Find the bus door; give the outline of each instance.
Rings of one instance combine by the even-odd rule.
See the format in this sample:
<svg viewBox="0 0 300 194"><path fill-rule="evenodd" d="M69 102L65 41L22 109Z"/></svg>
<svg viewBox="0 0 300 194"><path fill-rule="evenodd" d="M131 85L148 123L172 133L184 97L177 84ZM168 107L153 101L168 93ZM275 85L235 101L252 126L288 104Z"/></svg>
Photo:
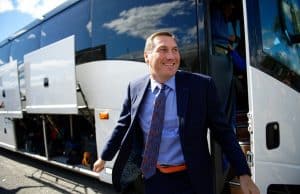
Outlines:
<svg viewBox="0 0 300 194"><path fill-rule="evenodd" d="M243 70L236 69L237 65L233 59L232 55L233 51L242 61L245 61L243 57L244 51L243 46L242 48L244 38L242 26L242 1L223 1L211 0L208 4L208 20L207 25L211 32L207 32L212 36L208 36L209 64L207 73L214 79L218 93L220 102L230 124L237 135L240 145L241 143L249 145L248 138L240 139L240 131L244 131L245 128L247 133L247 121L243 119L246 123L242 123L242 118L245 118L248 111L248 106L240 106L243 104L247 104L247 99L242 99L240 94L243 90L247 90L247 86L243 85L238 91L236 85L246 79L246 76L242 77L245 72L245 66ZM226 157L223 153L220 146L214 141L214 138L212 134L210 143L213 162L214 174L214 193L225 193L230 189L231 185L237 185L237 179Z"/></svg>
<svg viewBox="0 0 300 194"><path fill-rule="evenodd" d="M16 148L16 144L14 124L13 120L16 118L22 118L23 116L21 108L20 93L19 83L18 78L18 72L17 61L15 60L1 66L0 69L0 147L3 147L14 150Z"/></svg>
<svg viewBox="0 0 300 194"><path fill-rule="evenodd" d="M247 158L252 171L253 177L261 192L270 194L275 193L300 193L300 157L299 153L300 141L300 132L299 128L300 124L300 56L299 35L300 30L299 25L300 17L299 12L300 4L300 0L280 0L276 1L262 0L249 1L243 0L243 6L246 36L246 51L249 105L248 121L249 125L248 129L250 133L251 149L247 154Z"/></svg>

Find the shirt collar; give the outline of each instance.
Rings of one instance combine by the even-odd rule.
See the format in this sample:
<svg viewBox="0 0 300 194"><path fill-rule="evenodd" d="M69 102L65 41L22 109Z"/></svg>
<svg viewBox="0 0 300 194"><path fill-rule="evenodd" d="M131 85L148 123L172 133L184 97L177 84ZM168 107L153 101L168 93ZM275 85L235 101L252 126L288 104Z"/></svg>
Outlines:
<svg viewBox="0 0 300 194"><path fill-rule="evenodd" d="M169 88L173 90L175 90L175 76L172 76L171 78L164 83ZM156 88L156 87L161 88L161 84L155 80L151 77L150 76L151 87L151 91L154 92Z"/></svg>

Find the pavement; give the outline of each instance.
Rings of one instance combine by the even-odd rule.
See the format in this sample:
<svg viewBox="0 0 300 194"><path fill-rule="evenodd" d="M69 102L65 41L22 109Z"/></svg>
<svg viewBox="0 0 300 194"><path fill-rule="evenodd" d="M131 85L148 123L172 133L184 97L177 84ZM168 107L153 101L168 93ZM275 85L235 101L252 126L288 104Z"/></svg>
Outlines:
<svg viewBox="0 0 300 194"><path fill-rule="evenodd" d="M112 187L112 185L101 182L97 179L61 168L36 159L31 158L27 156L0 148L0 194L10 194L14 193L23 194L33 194L37 193L54 194L66 193L89 194L117 194Z"/></svg>

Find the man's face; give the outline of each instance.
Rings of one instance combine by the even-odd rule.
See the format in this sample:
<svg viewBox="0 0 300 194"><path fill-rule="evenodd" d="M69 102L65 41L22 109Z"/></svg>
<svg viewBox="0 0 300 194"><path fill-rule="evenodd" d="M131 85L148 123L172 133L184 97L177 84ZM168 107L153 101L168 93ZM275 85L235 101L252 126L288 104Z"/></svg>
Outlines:
<svg viewBox="0 0 300 194"><path fill-rule="evenodd" d="M156 36L153 40L153 47L152 51L146 51L144 55L145 59L145 61L149 66L150 73L153 79L159 82L159 83L163 83L171 78L175 74L179 67L180 59L180 57L179 50L175 41L172 37L166 36Z"/></svg>

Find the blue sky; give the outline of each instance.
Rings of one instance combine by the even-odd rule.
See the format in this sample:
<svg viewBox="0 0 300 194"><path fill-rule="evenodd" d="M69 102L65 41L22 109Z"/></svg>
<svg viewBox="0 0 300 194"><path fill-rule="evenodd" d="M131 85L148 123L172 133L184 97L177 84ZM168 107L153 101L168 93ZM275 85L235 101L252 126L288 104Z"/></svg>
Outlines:
<svg viewBox="0 0 300 194"><path fill-rule="evenodd" d="M12 35L23 27L36 19L41 18L46 13L66 1L67 0L0 0L0 24L1 28L0 33L0 42Z"/></svg>

